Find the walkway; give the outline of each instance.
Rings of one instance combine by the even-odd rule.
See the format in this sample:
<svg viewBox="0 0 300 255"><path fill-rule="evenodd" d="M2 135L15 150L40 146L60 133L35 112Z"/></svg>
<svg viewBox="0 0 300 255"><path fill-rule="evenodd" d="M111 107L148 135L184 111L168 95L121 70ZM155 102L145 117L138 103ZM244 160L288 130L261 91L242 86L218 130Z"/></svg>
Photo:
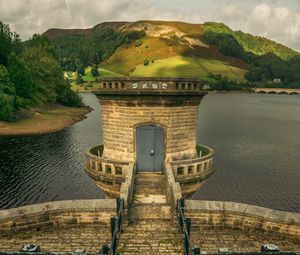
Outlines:
<svg viewBox="0 0 300 255"><path fill-rule="evenodd" d="M131 207L129 215L129 221L123 227L123 231L119 248L120 253L125 255L134 254L152 255L161 254L183 254L181 242L179 237L176 223L171 221L171 207L169 206L165 192L164 176L162 174L148 173L137 173L135 181L135 188L132 207Z"/></svg>
<svg viewBox="0 0 300 255"><path fill-rule="evenodd" d="M24 244L36 244L40 245L42 252L63 252L70 253L74 252L77 248L85 248L86 252L95 253L99 251L101 245L111 242L111 237L110 230L108 226L100 225L102 226L97 225L93 226L92 225L82 226L74 225L76 226L58 227L52 227L46 230L34 231L33 230L22 232L15 234L11 233L11 234L0 235L0 252L18 252Z"/></svg>
<svg viewBox="0 0 300 255"><path fill-rule="evenodd" d="M164 175L157 173L138 173L135 178L134 192L133 199L133 203L131 206L129 213L129 221L139 220L144 219L171 219L171 208L167 200L167 197L165 193L165 188Z"/></svg>

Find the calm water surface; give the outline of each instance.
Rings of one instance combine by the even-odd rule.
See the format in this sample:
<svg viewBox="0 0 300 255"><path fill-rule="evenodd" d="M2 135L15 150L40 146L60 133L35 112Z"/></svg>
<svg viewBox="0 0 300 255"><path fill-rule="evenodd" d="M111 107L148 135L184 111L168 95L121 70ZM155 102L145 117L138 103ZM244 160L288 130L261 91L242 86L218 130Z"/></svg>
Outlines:
<svg viewBox="0 0 300 255"><path fill-rule="evenodd" d="M200 118L198 129L198 142L210 146L216 150L215 163L215 173L194 196L194 199L221 200L249 203L276 209L300 212L300 108L300 96L244 94L210 94L202 101L199 114ZM51 134L34 136L0 137L0 209L8 208L40 202L69 199L92 198L105 198L104 193L97 188L94 183L85 173L83 169L85 158L83 153L85 149L102 142L98 102L92 94L83 94L86 103L95 109L86 119L62 131Z"/></svg>

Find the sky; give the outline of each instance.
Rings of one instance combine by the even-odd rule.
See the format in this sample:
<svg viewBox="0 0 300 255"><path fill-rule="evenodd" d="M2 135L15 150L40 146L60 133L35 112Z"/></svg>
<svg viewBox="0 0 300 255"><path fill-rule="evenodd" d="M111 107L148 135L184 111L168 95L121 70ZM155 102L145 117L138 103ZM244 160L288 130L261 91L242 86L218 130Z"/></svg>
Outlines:
<svg viewBox="0 0 300 255"><path fill-rule="evenodd" d="M202 23L206 21L212 21L223 22L235 30L240 30L269 38L286 45L296 50L300 51L300 0L197 0L0 0L0 20L9 24L14 31L21 35L22 39L27 39L35 33L42 33L51 28L88 28L105 21L133 21L149 19L154 20L176 20L194 23Z"/></svg>

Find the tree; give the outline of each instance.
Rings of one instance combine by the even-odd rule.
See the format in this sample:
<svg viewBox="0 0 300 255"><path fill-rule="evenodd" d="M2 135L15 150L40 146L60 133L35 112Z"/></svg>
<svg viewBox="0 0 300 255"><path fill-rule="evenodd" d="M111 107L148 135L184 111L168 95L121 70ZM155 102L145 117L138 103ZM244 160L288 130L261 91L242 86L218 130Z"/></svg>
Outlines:
<svg viewBox="0 0 300 255"><path fill-rule="evenodd" d="M11 32L9 26L4 24L0 20L0 119L5 120L11 120L13 113L16 109L23 108L30 106L36 106L47 103L59 103L72 106L82 106L81 98L71 90L69 82L64 80L63 72L59 62L59 58L51 42L46 38L39 35L35 35L26 42L21 43L18 35ZM64 63L67 68L72 63L74 58L65 58Z"/></svg>
<svg viewBox="0 0 300 255"><path fill-rule="evenodd" d="M0 119L3 120L10 120L14 109L15 92L14 85L10 82L9 78L9 74L6 68L2 65L0 65Z"/></svg>
<svg viewBox="0 0 300 255"><path fill-rule="evenodd" d="M140 40L136 40L135 45L135 47L140 47L142 45L142 41Z"/></svg>
<svg viewBox="0 0 300 255"><path fill-rule="evenodd" d="M145 66L149 65L149 61L146 57L144 60L144 66Z"/></svg>
<svg viewBox="0 0 300 255"><path fill-rule="evenodd" d="M85 75L85 71L84 66L81 60L80 59L76 59L75 62L77 74L78 73L81 75Z"/></svg>
<svg viewBox="0 0 300 255"><path fill-rule="evenodd" d="M94 77L98 77L99 76L99 72L96 64L94 64L91 69L91 73L93 76Z"/></svg>
<svg viewBox="0 0 300 255"><path fill-rule="evenodd" d="M81 84L84 82L80 74L78 72L77 74L76 83L80 85Z"/></svg>
<svg viewBox="0 0 300 255"><path fill-rule="evenodd" d="M33 91L33 81L30 72L29 68L26 65L23 60L17 57L15 53L13 53L9 56L8 63L8 67L10 79L10 81L14 83L17 96L26 98L30 98Z"/></svg>
<svg viewBox="0 0 300 255"><path fill-rule="evenodd" d="M71 106L75 106L79 107L84 105L83 104L81 97L77 94L72 91L68 82L66 81L62 81L56 88L57 99L56 97L57 102L66 105Z"/></svg>
<svg viewBox="0 0 300 255"><path fill-rule="evenodd" d="M32 94L32 100L34 104L53 103L59 102L60 103L69 105L73 102L75 106L81 105L80 100L72 100L76 97L75 92L71 91L70 85L68 81L64 80L63 72L59 62L59 59L52 45L48 39L42 36L35 36L26 44L28 45L25 51L21 54L20 58L26 63L30 71L33 81L34 87L34 91ZM63 97L60 95L64 95Z"/></svg>

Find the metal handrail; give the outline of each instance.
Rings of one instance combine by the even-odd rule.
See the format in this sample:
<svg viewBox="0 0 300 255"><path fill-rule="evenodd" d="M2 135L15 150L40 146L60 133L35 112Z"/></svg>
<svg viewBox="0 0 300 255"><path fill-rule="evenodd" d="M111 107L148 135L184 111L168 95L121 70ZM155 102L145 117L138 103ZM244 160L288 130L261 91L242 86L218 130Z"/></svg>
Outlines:
<svg viewBox="0 0 300 255"><path fill-rule="evenodd" d="M117 217L111 218L112 239L112 240L110 252L111 255L117 255L118 253L118 246L120 238L123 221L124 207L124 199L122 198L118 198L116 199L117 205Z"/></svg>
<svg viewBox="0 0 300 255"><path fill-rule="evenodd" d="M177 201L177 203L178 221L179 233L181 236L183 240L184 255L200 254L200 248L198 247L194 247L196 248L192 249L192 245L190 237L191 222L191 218L186 218L185 215L185 202L183 198L182 198Z"/></svg>

